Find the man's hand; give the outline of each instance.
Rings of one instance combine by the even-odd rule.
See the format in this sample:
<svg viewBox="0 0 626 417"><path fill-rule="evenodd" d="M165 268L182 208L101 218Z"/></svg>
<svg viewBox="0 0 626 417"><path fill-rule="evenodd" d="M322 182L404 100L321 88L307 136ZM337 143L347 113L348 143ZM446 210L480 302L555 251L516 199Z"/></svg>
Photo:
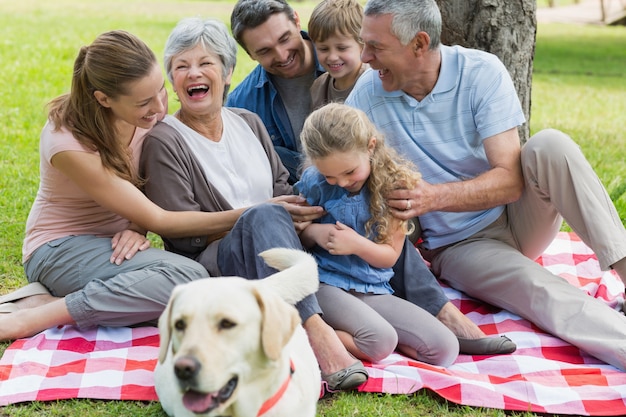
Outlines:
<svg viewBox="0 0 626 417"><path fill-rule="evenodd" d="M413 189L398 189L391 192L386 196L389 207L393 215L398 218L404 220L419 216L433 210L436 204L435 199L436 194L435 189L436 187L423 180L419 180Z"/></svg>

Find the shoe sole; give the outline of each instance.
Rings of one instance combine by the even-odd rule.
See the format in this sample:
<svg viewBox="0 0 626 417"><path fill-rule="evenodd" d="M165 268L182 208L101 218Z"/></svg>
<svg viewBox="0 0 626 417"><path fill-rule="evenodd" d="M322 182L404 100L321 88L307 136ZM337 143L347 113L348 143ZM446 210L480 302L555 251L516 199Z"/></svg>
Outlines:
<svg viewBox="0 0 626 417"><path fill-rule="evenodd" d="M27 297L38 295L50 295L50 293L45 286L38 282L34 282L27 285L7 294L0 296L0 305L8 303L17 301Z"/></svg>

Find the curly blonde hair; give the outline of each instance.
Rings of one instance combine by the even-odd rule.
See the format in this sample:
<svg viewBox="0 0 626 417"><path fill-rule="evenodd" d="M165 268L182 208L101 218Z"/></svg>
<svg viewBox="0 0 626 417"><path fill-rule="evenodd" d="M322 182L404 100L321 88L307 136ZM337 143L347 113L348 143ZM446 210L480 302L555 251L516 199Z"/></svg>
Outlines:
<svg viewBox="0 0 626 417"><path fill-rule="evenodd" d="M385 195L392 190L402 188L413 188L421 176L414 165L401 157L391 148L385 144L383 135L379 133L363 111L340 103L330 103L311 113L305 122L301 134L301 142L309 164L337 152L368 152L368 144L371 138L376 137L376 144L370 156L371 172L366 184L370 193L370 218L366 224L367 237L373 236L376 243L389 243L398 224L406 235L411 233L412 224L407 221L400 221L391 214Z"/></svg>

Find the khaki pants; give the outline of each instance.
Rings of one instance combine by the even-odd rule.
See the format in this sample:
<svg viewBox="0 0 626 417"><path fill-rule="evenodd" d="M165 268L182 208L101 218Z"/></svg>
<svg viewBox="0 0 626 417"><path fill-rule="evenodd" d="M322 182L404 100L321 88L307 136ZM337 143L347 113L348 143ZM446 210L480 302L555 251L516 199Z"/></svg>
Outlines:
<svg viewBox="0 0 626 417"><path fill-rule="evenodd" d="M522 197L514 203L509 204L504 214L495 222L470 238L445 248L430 251L420 248L424 258L431 261L434 274L467 294L520 315L538 326L604 361L626 371L626 317L571 285L565 280L551 273L534 261L553 240L562 223L562 216L573 230L596 254L603 269L626 257L626 231L605 189L578 147L567 135L555 130L544 130L533 136L522 149L522 167L526 185Z"/></svg>

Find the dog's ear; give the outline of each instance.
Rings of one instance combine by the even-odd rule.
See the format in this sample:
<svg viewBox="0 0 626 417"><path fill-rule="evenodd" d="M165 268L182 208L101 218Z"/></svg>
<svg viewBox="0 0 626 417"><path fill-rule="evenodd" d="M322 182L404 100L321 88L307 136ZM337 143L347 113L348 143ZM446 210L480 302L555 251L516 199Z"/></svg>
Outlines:
<svg viewBox="0 0 626 417"><path fill-rule="evenodd" d="M160 363L164 362L166 358L171 336L171 325L170 327L171 320L172 306L173 304L179 289L178 285L173 290L167 305L165 309L159 318L158 325L160 340L158 359Z"/></svg>
<svg viewBox="0 0 626 417"><path fill-rule="evenodd" d="M280 297L272 292L258 288L254 288L254 294L257 299L262 315L261 341L263 349L267 357L271 360L279 360L282 350L291 338L295 330L301 321L297 310L286 302Z"/></svg>

